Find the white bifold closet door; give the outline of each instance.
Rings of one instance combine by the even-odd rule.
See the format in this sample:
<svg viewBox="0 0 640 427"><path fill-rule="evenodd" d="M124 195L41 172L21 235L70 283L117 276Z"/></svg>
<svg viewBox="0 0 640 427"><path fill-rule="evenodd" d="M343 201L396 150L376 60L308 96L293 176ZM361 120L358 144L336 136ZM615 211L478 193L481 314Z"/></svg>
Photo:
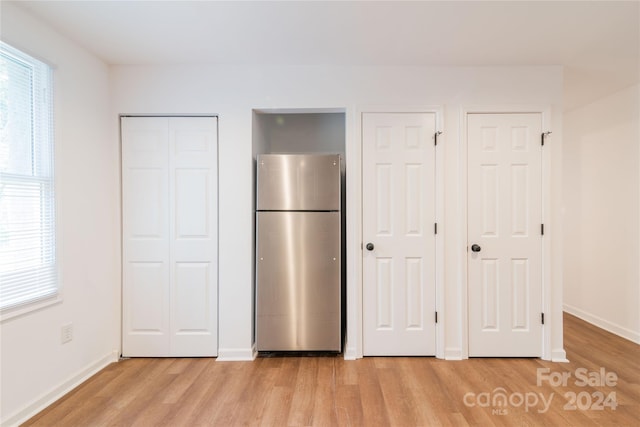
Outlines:
<svg viewBox="0 0 640 427"><path fill-rule="evenodd" d="M121 117L122 154L123 294L123 333L122 354L126 357L200 357L217 355L217 279L218 275L217 184L217 117Z"/></svg>

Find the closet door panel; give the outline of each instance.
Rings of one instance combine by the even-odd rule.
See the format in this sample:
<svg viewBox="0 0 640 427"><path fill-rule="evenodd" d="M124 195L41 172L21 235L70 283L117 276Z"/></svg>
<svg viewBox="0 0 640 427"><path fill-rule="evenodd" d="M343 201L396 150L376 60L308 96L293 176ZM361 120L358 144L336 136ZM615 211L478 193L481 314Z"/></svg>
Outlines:
<svg viewBox="0 0 640 427"><path fill-rule="evenodd" d="M123 355L131 357L198 356L217 356L217 117L123 117L121 121L122 138L123 250Z"/></svg>
<svg viewBox="0 0 640 427"><path fill-rule="evenodd" d="M217 354L217 140L217 119L206 117L178 117L170 119L169 129L170 172L171 218L170 234L171 238L171 264L172 278L171 287L173 296L171 310L173 321L171 327L171 353L175 356L211 356Z"/></svg>
<svg viewBox="0 0 640 427"><path fill-rule="evenodd" d="M122 117L121 122L122 140L123 265L123 356L158 356L167 354L170 346L170 316L169 253L170 239L169 234L168 123L165 118L143 117Z"/></svg>

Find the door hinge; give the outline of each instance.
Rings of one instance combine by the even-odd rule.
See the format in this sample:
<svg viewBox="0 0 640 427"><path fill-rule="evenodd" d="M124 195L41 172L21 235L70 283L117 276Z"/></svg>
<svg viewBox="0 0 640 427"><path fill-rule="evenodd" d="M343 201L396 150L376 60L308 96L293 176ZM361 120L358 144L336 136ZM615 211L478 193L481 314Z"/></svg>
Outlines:
<svg viewBox="0 0 640 427"><path fill-rule="evenodd" d="M545 325L543 324L545 324L544 313L541 313L541 324Z"/></svg>
<svg viewBox="0 0 640 427"><path fill-rule="evenodd" d="M438 313L436 310L435 315L435 323L438 323Z"/></svg>
<svg viewBox="0 0 640 427"><path fill-rule="evenodd" d="M434 234L436 234L437 236L438 230L438 224L436 223L434 223Z"/></svg>
<svg viewBox="0 0 640 427"><path fill-rule="evenodd" d="M543 132L541 135L541 146L544 146L545 144L545 139L553 132L548 131L547 132Z"/></svg>
<svg viewBox="0 0 640 427"><path fill-rule="evenodd" d="M541 235L544 236L544 224L541 224Z"/></svg>
<svg viewBox="0 0 640 427"><path fill-rule="evenodd" d="M434 135L434 145L437 146L438 144L438 139L439 135L443 134L442 133L442 131L436 131Z"/></svg>

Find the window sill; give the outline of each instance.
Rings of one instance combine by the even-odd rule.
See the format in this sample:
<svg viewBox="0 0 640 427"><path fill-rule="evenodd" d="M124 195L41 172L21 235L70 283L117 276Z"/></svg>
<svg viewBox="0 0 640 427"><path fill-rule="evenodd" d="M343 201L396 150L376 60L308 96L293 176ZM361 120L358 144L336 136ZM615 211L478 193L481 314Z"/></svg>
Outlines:
<svg viewBox="0 0 640 427"><path fill-rule="evenodd" d="M53 305L59 304L63 301L62 296L58 294L45 299L32 302L21 305L14 307L8 308L4 310L0 313L0 323L4 323L6 321L20 317L29 313L37 311Z"/></svg>

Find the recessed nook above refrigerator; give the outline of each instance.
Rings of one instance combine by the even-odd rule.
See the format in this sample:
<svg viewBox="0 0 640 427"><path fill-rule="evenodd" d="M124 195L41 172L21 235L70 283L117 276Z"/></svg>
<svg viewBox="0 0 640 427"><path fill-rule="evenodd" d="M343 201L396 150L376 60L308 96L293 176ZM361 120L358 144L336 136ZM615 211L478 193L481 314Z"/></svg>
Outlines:
<svg viewBox="0 0 640 427"><path fill-rule="evenodd" d="M344 109L260 109L253 110L252 133L254 161L257 154L318 154L322 153L345 154L346 115Z"/></svg>

